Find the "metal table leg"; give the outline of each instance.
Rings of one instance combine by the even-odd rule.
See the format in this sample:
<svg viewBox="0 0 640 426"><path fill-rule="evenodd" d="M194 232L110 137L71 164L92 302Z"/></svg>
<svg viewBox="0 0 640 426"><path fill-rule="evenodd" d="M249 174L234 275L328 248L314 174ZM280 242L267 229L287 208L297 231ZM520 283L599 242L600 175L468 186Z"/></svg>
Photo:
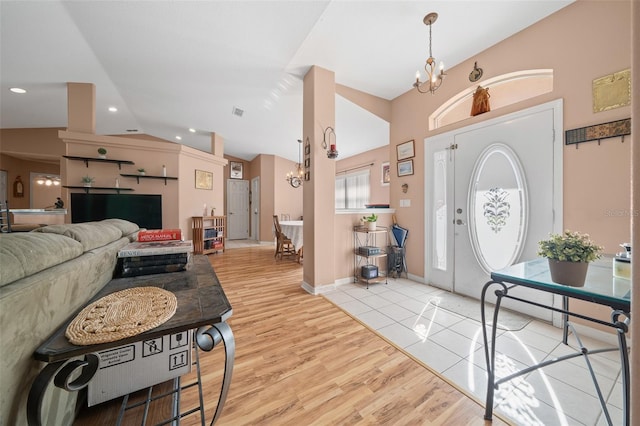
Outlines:
<svg viewBox="0 0 640 426"><path fill-rule="evenodd" d="M97 371L99 363L99 357L95 354L91 353L84 356L84 360L62 361L48 364L40 372L33 383L28 396L27 405L27 421L30 426L40 426L42 423L42 404L44 395L53 377L55 386L70 391L77 391L86 387ZM74 381L70 379L78 369L82 372Z"/></svg>
<svg viewBox="0 0 640 426"><path fill-rule="evenodd" d="M495 377L495 344L499 310L502 297L506 294L508 290L506 286L502 282L489 281L484 286L482 290L480 303L481 309L481 316L485 356L486 361L488 378L487 383L487 391L484 420L491 420L492 416L495 388L496 390ZM495 291L497 298L493 315L493 320L491 328L491 337L490 348L487 332L486 322L485 303L486 292L493 283L503 287Z"/></svg>
<svg viewBox="0 0 640 426"><path fill-rule="evenodd" d="M218 344L223 341L225 350L225 365L222 385L218 402L214 416L210 424L214 425L222 411L230 387L234 363L235 347L235 342L233 334L229 325L225 322L212 325L210 328L203 327L199 328L196 333L196 342L198 347L205 351L210 351Z"/></svg>

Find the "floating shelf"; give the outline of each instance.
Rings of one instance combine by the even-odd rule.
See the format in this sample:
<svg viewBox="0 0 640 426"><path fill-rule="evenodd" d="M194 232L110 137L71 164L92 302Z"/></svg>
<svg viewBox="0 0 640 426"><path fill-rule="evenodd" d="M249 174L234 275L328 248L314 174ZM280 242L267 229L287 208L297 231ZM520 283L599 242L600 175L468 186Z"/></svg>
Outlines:
<svg viewBox="0 0 640 426"><path fill-rule="evenodd" d="M160 176L145 175L135 174L122 174L121 172L120 176L127 177L135 177L137 180L138 185L140 182L140 178L147 179L160 179L165 181L165 185L167 185L167 180L178 180L178 177Z"/></svg>
<svg viewBox="0 0 640 426"><path fill-rule="evenodd" d="M120 170L122 164L129 164L131 165L136 164L132 161L126 160L106 159L91 157L71 156L63 155L63 157L72 160L81 161L85 162L87 168L90 162L98 162L118 164Z"/></svg>
<svg viewBox="0 0 640 426"><path fill-rule="evenodd" d="M131 188L113 187L99 187L93 186L89 187L81 186L65 186L63 185L64 188L73 189L81 189L85 191L85 193L89 193L91 189L92 190L114 190L119 194L121 190L122 191L135 191Z"/></svg>

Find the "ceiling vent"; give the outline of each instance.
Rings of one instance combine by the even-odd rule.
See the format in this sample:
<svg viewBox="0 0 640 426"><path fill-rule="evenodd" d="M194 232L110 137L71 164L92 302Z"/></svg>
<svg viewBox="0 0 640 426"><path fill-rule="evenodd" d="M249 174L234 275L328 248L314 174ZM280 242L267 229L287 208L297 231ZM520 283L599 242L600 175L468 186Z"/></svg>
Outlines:
<svg viewBox="0 0 640 426"><path fill-rule="evenodd" d="M241 117L243 116L244 112L243 110L239 108L234 106L232 112L232 114L236 116Z"/></svg>

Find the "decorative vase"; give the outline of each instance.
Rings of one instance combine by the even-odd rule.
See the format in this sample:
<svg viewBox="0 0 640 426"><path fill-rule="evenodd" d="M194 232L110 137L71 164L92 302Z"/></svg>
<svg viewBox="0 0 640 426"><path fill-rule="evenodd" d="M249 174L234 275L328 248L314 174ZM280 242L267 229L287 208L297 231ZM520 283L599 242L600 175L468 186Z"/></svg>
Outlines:
<svg viewBox="0 0 640 426"><path fill-rule="evenodd" d="M584 286L589 263L587 262L581 262L559 261L551 259L548 259L549 268L552 281L556 283L574 287L580 287Z"/></svg>
<svg viewBox="0 0 640 426"><path fill-rule="evenodd" d="M375 222L367 222L367 229L370 231L375 231L377 227L377 222L373 221Z"/></svg>

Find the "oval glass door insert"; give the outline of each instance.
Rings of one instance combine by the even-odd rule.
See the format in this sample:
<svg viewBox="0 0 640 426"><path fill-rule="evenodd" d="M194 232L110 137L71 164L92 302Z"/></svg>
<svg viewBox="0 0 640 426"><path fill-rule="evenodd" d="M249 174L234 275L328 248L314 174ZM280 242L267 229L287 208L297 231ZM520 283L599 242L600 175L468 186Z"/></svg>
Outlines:
<svg viewBox="0 0 640 426"><path fill-rule="evenodd" d="M487 147L476 161L469 186L468 202L470 239L473 252L478 262L487 273L510 266L518 259L522 252L527 230L529 201L523 168L514 151L505 144L497 143Z"/></svg>

